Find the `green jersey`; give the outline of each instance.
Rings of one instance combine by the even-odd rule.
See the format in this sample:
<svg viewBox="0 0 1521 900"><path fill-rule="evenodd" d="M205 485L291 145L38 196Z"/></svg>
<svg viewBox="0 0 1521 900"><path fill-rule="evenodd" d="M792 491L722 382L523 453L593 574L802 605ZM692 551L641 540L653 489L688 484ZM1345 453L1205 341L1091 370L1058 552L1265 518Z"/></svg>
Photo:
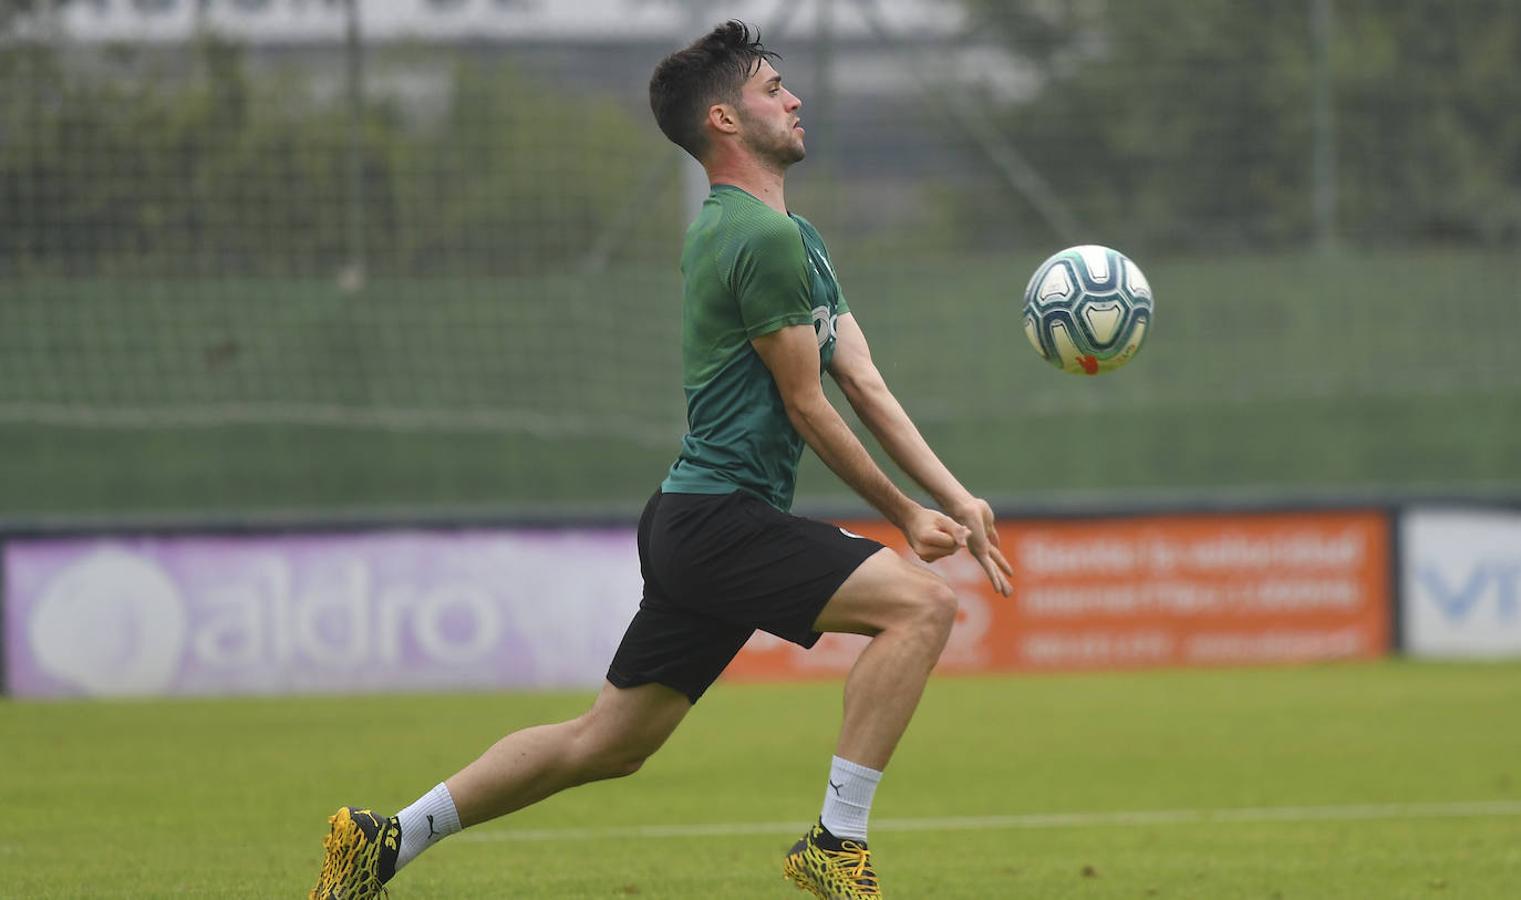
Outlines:
<svg viewBox="0 0 1521 900"><path fill-rule="evenodd" d="M833 356L836 318L849 311L820 235L803 217L780 214L740 188L716 184L686 234L681 263L684 280L682 360L688 427L679 455L661 486L662 492L716 494L746 489L780 510L790 510L804 441L792 425L772 376L749 341L787 326L812 323L819 344L822 374Z"/></svg>

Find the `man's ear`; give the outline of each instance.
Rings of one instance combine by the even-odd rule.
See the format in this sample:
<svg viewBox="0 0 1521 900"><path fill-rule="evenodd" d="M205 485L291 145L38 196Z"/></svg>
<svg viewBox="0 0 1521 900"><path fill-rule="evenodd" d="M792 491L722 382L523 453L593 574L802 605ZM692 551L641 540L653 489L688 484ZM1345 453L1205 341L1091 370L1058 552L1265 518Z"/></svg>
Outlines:
<svg viewBox="0 0 1521 900"><path fill-rule="evenodd" d="M733 134L738 132L738 117L733 107L725 103L718 103L709 107L707 118L708 127L721 134Z"/></svg>

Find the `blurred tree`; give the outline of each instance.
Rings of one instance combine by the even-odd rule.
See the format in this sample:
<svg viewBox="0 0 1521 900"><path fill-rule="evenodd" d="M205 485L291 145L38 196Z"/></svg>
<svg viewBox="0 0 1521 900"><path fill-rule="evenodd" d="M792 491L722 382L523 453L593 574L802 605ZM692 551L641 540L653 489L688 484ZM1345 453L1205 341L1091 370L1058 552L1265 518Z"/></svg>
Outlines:
<svg viewBox="0 0 1521 900"><path fill-rule="evenodd" d="M40 0L0 0L0 31L6 30L17 20L24 16L34 12L45 4Z"/></svg>
<svg viewBox="0 0 1521 900"><path fill-rule="evenodd" d="M1380 230L1398 222L1403 237L1512 246L1521 241L1521 8L1512 0L1465 0L1461 4L1427 0L1337 0L1337 101L1343 126L1339 137L1343 162L1343 203L1348 226L1359 231Z"/></svg>
<svg viewBox="0 0 1521 900"><path fill-rule="evenodd" d="M298 64L252 73L244 46L209 34L197 39L187 60L180 54L122 45L99 54L69 55L46 42L17 42L0 55L0 257L0 271L41 274L332 275L343 265L349 128L343 102ZM454 54L443 50L425 63L450 75L445 107L407 110L392 96L371 97L365 102L360 150L365 189L365 238L375 274L488 274L558 270L580 259L663 149L657 135L609 100L574 98L520 76L507 64L453 63Z"/></svg>
<svg viewBox="0 0 1521 900"><path fill-rule="evenodd" d="M1042 84L1031 100L999 113L1007 132L1088 223L1129 246L1266 248L1307 243L1311 237L1312 79L1310 20L1312 2L1253 4L1230 0L1149 0L1060 4L1041 0L966 0L982 26L1040 69ZM1339 223L1344 236L1363 242L1451 241L1496 244L1521 240L1521 45L1521 20L1512 0L1333 0L1335 25L1330 49L1340 194Z"/></svg>
<svg viewBox="0 0 1521 900"><path fill-rule="evenodd" d="M580 260L628 200L653 160L663 159L669 152L653 129L604 97L571 96L521 76L511 64L466 61L455 66L449 100L438 120L419 132L415 139L393 145L402 156L395 164L410 175L398 181L395 248L411 269L425 271L449 260L459 260L472 272L493 274L530 270L555 270ZM666 232L676 233L675 209L653 211L667 217Z"/></svg>

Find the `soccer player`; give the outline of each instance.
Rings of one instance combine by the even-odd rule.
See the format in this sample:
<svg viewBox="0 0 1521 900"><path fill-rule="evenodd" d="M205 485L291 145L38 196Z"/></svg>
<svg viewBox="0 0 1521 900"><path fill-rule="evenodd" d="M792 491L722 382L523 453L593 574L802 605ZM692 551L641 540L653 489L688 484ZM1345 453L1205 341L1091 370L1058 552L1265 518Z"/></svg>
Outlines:
<svg viewBox="0 0 1521 900"><path fill-rule="evenodd" d="M637 534L645 596L608 668L606 683L588 711L576 719L515 731L394 817L346 806L333 816L316 897L353 900L378 896L384 883L442 837L525 807L578 784L632 774L658 749L758 627L807 648L827 631L871 636L845 681L843 718L819 819L784 857L784 876L822 899L882 896L868 848L868 817L875 790L950 633L958 603L941 577L869 539L788 512L804 444L899 529L918 558L929 562L965 549L976 558L997 590L1007 596L1012 570L999 549L991 507L964 488L931 450L884 382L838 284L828 252L814 226L786 209L784 173L806 155L797 97L784 87L769 52L744 24L731 20L660 62L649 85L652 110L663 133L702 163L713 186L684 244L683 366L689 428L676 460L642 514ZM820 379L826 370L887 453L934 499L943 513L915 503L886 477L825 396Z"/></svg>

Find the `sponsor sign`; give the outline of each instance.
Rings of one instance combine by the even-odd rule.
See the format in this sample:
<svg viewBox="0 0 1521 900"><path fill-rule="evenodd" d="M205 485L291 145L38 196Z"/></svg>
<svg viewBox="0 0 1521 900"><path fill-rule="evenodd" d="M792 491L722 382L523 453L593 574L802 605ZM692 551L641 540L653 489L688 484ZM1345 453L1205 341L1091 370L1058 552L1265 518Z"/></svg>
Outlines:
<svg viewBox="0 0 1521 900"><path fill-rule="evenodd" d="M406 532L339 535L17 540L4 548L5 680L10 694L23 696L285 693L592 686L598 684L642 593L634 533L620 531Z"/></svg>
<svg viewBox="0 0 1521 900"><path fill-rule="evenodd" d="M1245 665L1378 657L1391 645L1388 529L1384 514L1373 512L1332 513L1170 516L1060 521L1017 521L1000 524L1002 548L1016 570L1011 599L995 594L978 564L964 552L932 566L956 588L960 603L959 618L939 667L942 672L1073 670L1165 666ZM767 635L757 634L728 671L731 677L757 679L846 672L865 643L864 637L827 635L809 652ZM844 528L874 538L912 559L896 530L877 522L844 522Z"/></svg>
<svg viewBox="0 0 1521 900"><path fill-rule="evenodd" d="M354 534L9 540L3 549L6 688L15 696L199 695L597 686L643 591L632 528L607 530L411 531ZM997 672L1269 663L1375 657L1390 645L1387 527L1382 513L1353 513L1173 516L1003 523L1000 537L1016 572L1013 598L996 596L976 563L963 553L933 566L957 589L961 613L939 667L946 672ZM1412 647L1521 646L1515 621L1521 520L1437 517L1407 521L1408 580L1424 590L1426 609L1406 608ZM729 678L770 679L843 674L866 643L860 636L827 635L809 652L759 632L730 667ZM844 527L906 553L897 532L880 522L844 522Z"/></svg>
<svg viewBox="0 0 1521 900"><path fill-rule="evenodd" d="M1414 510L1401 517L1402 567L1402 645L1409 654L1426 657L1521 657L1521 512L1494 511Z"/></svg>

